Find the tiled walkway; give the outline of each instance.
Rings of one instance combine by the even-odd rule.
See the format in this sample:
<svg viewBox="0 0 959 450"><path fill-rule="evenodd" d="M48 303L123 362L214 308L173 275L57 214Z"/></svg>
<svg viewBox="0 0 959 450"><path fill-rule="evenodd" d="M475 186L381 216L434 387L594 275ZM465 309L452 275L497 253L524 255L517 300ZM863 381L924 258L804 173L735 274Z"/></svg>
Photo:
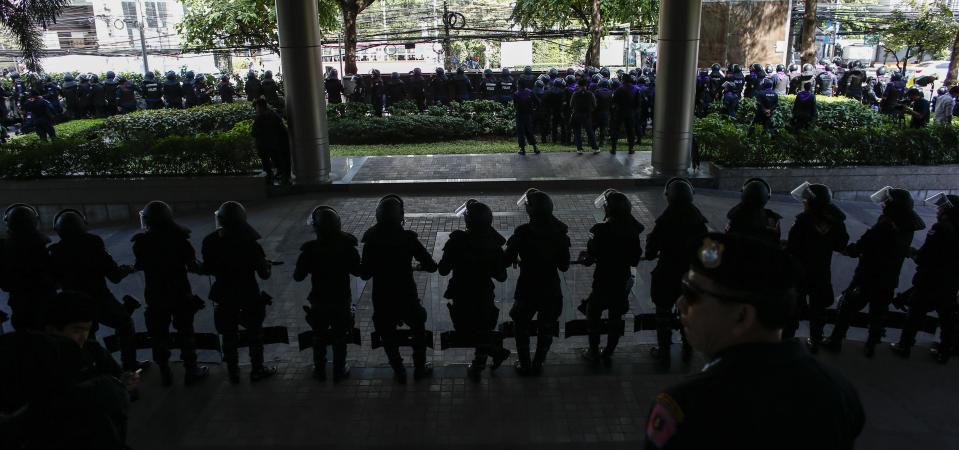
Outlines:
<svg viewBox="0 0 959 450"><path fill-rule="evenodd" d="M279 377L257 385L229 385L217 352L203 352L200 358L214 364L212 378L198 387L161 389L156 373L146 373L140 401L132 405L130 429L132 447L136 449L203 448L551 448L640 448L646 409L657 390L702 367L700 357L687 367L677 361L670 372L657 371L647 354L655 332L628 327L613 368L594 371L577 361L577 350L585 346L585 336L556 340L543 377L536 379L517 378L508 365L476 385L464 378L467 350L440 350L439 332L451 329L442 294L446 281L437 274L416 274L417 285L429 315L428 328L435 332L435 348L428 356L438 370L432 379L401 386L393 384L382 350L370 350L370 291L362 282L353 282L364 346L350 346L349 360L354 367L353 377L339 385L320 384L310 378L311 353L296 351L296 334L307 329L301 307L306 301L308 283L293 283L291 275L300 244L312 238L305 219L314 205L326 203L340 210L346 231L359 235L373 223L373 210L378 197L335 194L303 194L248 206L252 224L261 232L267 256L287 263L274 269L274 277L261 286L276 298L265 323L287 327L292 345L268 345L267 357L280 367ZM874 360L865 360L854 342L842 356L821 356L854 380L867 409L867 427L858 449L922 448L929 449L959 448L953 399L959 398L959 363L944 367L934 364L919 350L910 361L900 361L883 348ZM463 226L451 212L465 200L464 196L406 196L407 222L437 259L448 233ZM554 193L557 216L569 225L574 255L585 246L588 228L602 216L591 204L599 192L565 191ZM496 227L507 235L526 218L515 202L524 189L518 188L514 193L478 196L494 209ZM565 306L561 322L581 318L574 307L588 293L591 269L575 265L564 277ZM637 218L649 227L665 205L660 188L628 190ZM732 193L700 192L697 202L715 230L725 227L725 212L737 201ZM129 238L137 229L129 226L97 230L120 263L132 263ZM841 203L849 218L849 231L855 240L874 221L879 209L870 204ZM649 273L654 264L642 262L631 298L631 314L649 312ZM193 229L195 247L214 226L211 212L180 217L181 222ZM856 261L837 255L834 265L834 283L838 291L847 285ZM516 274L511 270L510 279L496 288L502 320L506 320ZM791 199L776 197L770 206L785 216L784 231L800 207ZM135 274L113 289L118 296L128 293L142 298L142 278ZM213 332L212 307L197 315L197 331ZM195 292L205 297L210 287L205 276L192 278ZM901 276L900 288L908 287L914 267L909 261ZM923 207L921 214L931 224L933 210ZM920 346L927 346L933 337L922 333ZM143 330L142 311L136 317L138 330ZM862 330L854 330L850 339L862 339ZM886 341L896 339L899 331L891 329ZM914 244L920 245L924 231Z"/></svg>

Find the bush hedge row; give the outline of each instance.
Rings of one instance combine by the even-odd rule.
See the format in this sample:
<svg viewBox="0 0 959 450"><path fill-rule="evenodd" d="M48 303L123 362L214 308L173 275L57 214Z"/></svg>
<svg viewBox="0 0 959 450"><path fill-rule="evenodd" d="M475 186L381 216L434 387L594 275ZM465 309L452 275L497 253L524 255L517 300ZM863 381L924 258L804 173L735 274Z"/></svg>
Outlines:
<svg viewBox="0 0 959 450"><path fill-rule="evenodd" d="M250 173L259 167L249 128L255 112L248 102L199 107L186 110L150 110L77 125L77 131L48 144L29 138L18 139L0 147L0 177L17 179L72 176L210 175ZM816 126L797 134L788 130L793 98L787 95L773 119L779 130L773 137L757 132L750 137L749 130L755 109L755 101L744 99L738 118L732 118L716 113L695 121L694 128L700 159L731 166L831 165L854 164L928 164L959 163L959 128L953 126L910 129L895 123L856 102L842 99L819 99L819 120ZM511 136L515 129L512 106L490 101L474 101L431 107L421 114L412 102L400 102L390 108L391 116L374 117L368 105L357 103L330 105L328 109L330 141L335 144L424 143L494 136Z"/></svg>

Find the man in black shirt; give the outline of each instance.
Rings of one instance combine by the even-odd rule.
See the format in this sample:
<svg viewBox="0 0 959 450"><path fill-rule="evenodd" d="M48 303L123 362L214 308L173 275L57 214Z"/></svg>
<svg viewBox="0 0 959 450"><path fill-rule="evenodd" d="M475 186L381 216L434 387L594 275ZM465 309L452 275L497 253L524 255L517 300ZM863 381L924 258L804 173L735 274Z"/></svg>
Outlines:
<svg viewBox="0 0 959 450"><path fill-rule="evenodd" d="M931 110L929 101L924 98L922 94L918 89L912 88L907 93L907 98L911 104L903 110L912 117L910 124L910 128L922 128L928 125L930 120L930 112Z"/></svg>

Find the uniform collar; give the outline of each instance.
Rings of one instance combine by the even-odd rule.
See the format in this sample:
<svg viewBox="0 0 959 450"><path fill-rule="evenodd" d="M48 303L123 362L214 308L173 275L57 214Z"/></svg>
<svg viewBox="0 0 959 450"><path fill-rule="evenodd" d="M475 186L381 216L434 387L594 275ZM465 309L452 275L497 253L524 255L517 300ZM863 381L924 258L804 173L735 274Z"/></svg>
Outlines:
<svg viewBox="0 0 959 450"><path fill-rule="evenodd" d="M765 364L796 359L808 353L796 339L782 342L770 343L749 343L739 344L723 350L716 354L713 359L704 366L703 372L714 370L731 365L738 364L752 365L757 363Z"/></svg>

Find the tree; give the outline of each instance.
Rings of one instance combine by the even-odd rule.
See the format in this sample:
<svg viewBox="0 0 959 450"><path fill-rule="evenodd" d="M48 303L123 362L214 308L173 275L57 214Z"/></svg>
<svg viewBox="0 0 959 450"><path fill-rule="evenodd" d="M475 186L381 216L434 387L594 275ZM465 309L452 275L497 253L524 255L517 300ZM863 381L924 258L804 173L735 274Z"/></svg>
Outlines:
<svg viewBox="0 0 959 450"><path fill-rule="evenodd" d="M957 30L956 35L953 42L949 66L946 79L943 84L951 82L955 84L957 77L957 72L959 72L959 30Z"/></svg>
<svg viewBox="0 0 959 450"><path fill-rule="evenodd" d="M342 14L342 20L345 31L344 36L345 53L344 58L345 63L344 68L346 74L357 74L356 57L356 49L358 41L356 20L358 15L364 10L372 4L375 0L336 0L340 7Z"/></svg>
<svg viewBox="0 0 959 450"><path fill-rule="evenodd" d="M4 30L9 32L16 43L27 67L32 71L37 72L41 70L40 60L44 54L43 31L47 25L55 22L63 7L69 4L71 0L0 0L0 25Z"/></svg>
<svg viewBox="0 0 959 450"><path fill-rule="evenodd" d="M947 3L941 0L928 3L914 1L910 3L909 12L898 9L893 11L889 25L880 32L882 44L887 53L892 55L896 58L897 66L905 74L909 58L920 60L926 55L939 55L953 42L957 32L957 26L953 20L953 15ZM904 57L900 60L896 50L905 50Z"/></svg>
<svg viewBox="0 0 959 450"><path fill-rule="evenodd" d="M605 31L612 26L629 23L633 29L651 26L657 23L659 0L517 0L510 18L525 29L543 31L556 28L565 29L573 27L582 30L589 38L586 64L599 67L599 55L600 41Z"/></svg>
<svg viewBox="0 0 959 450"><path fill-rule="evenodd" d="M817 55L816 46L816 38L818 21L816 16L818 4L818 0L805 0L802 40L801 61L804 64L815 64Z"/></svg>

